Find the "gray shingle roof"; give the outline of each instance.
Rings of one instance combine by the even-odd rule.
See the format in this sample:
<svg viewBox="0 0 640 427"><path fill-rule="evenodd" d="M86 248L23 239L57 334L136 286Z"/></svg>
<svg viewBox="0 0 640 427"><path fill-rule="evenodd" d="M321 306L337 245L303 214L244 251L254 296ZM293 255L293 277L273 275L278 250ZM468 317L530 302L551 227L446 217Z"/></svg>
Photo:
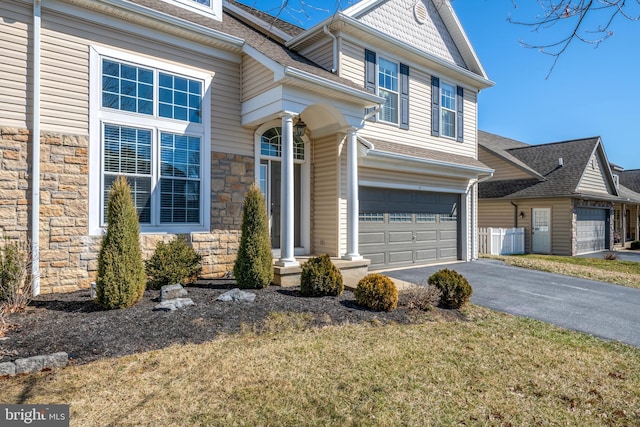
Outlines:
<svg viewBox="0 0 640 427"><path fill-rule="evenodd" d="M595 137L538 145L530 145L517 141L484 132L480 132L480 144L494 151L500 152L520 162L539 174L544 179L539 179L491 181L478 184L480 198L531 198L554 197L590 197L577 193L576 190L591 157L600 142L600 137ZM594 199L618 200L617 196L592 195ZM558 162L562 157L562 167Z"/></svg>
<svg viewBox="0 0 640 427"><path fill-rule="evenodd" d="M374 150L413 157L441 162L488 169L490 168L475 158L439 151L386 141L379 140L375 139L368 138L365 140L374 145Z"/></svg>
<svg viewBox="0 0 640 427"><path fill-rule="evenodd" d="M230 3L238 7L255 16L261 20L293 37L305 31L305 29L301 27L285 21L273 15L257 9L248 5L232 0L226 0ZM254 0L256 4L259 0ZM275 11L280 10L277 7Z"/></svg>
<svg viewBox="0 0 640 427"><path fill-rule="evenodd" d="M291 67L348 87L364 91L364 83L359 85L347 79L341 78L301 55L274 40L267 35L244 23L225 11L224 10L222 22L208 17L159 0L129 0L132 2L167 14L201 26L215 30L244 40L249 45L276 62L285 67Z"/></svg>
<svg viewBox="0 0 640 427"><path fill-rule="evenodd" d="M619 177L620 183L629 189L637 193L640 193L640 169L636 169L634 170L625 170L618 173Z"/></svg>

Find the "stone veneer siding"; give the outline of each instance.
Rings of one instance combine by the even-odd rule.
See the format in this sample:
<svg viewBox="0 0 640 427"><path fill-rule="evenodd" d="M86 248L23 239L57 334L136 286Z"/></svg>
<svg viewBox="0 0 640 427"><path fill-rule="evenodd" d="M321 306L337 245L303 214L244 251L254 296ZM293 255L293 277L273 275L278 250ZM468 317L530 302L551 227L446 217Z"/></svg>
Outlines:
<svg viewBox="0 0 640 427"><path fill-rule="evenodd" d="M97 261L101 237L88 235L88 136L42 132L41 136L40 215L40 287L42 293L67 292L88 288L95 279L97 270ZM219 277L232 270L238 249L242 218L241 213L244 196L254 179L254 157L213 152L211 156L211 233L191 233L188 239L196 250L203 256L203 277ZM32 158L30 130L0 127L0 236L25 240L31 237L31 190L30 163ZM145 259L152 255L158 241L168 241L175 236L167 235L141 234L141 245Z"/></svg>

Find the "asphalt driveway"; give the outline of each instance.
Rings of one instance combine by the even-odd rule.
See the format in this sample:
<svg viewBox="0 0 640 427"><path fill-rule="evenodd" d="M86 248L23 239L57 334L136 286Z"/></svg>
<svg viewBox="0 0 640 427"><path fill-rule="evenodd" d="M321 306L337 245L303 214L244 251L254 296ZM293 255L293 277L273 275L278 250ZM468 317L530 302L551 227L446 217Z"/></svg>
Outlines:
<svg viewBox="0 0 640 427"><path fill-rule="evenodd" d="M383 272L386 276L417 284L426 284L428 277L439 269L446 268L456 270L468 279L473 288L472 302L477 305L504 312L548 322L566 328L587 333L610 340L617 340L640 347L640 289L631 288L510 266L495 260L481 259L479 261L387 271Z"/></svg>

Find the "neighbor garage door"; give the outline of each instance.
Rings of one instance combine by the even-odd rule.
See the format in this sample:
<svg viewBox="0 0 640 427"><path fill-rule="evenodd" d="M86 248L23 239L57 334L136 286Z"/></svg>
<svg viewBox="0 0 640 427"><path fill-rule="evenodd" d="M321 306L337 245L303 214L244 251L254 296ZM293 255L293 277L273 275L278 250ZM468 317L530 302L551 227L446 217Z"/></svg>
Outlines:
<svg viewBox="0 0 640 427"><path fill-rule="evenodd" d="M361 255L371 260L370 269L374 270L389 267L432 263L459 259L458 242L459 228L457 215L460 196L455 194L385 189L366 187L360 187L359 251Z"/></svg>
<svg viewBox="0 0 640 427"><path fill-rule="evenodd" d="M580 254L601 251L608 248L607 241L607 218L608 210L604 209L586 208L577 208L577 253Z"/></svg>

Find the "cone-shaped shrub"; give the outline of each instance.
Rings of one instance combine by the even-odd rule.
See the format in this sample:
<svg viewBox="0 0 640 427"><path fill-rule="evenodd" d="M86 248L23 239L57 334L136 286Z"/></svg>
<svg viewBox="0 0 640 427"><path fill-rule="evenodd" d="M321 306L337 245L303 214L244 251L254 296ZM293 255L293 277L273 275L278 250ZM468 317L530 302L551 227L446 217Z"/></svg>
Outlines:
<svg viewBox="0 0 640 427"><path fill-rule="evenodd" d="M146 271L149 278L147 284L150 289L159 289L163 286L167 285L178 284L186 285L194 282L202 269L201 265L202 257L187 242L186 237L181 235L176 237L167 244L163 242L158 243L154 252L150 259L145 263L146 267Z"/></svg>
<svg viewBox="0 0 640 427"><path fill-rule="evenodd" d="M378 311L391 311L397 308L398 302L398 293L397 288L393 282L389 277L379 274L369 274L359 281L354 292L356 303L361 306Z"/></svg>
<svg viewBox="0 0 640 427"><path fill-rule="evenodd" d="M139 301L144 292L146 283L146 275L139 242L139 228L138 217L132 199L130 187L125 178L120 176L114 181L110 190L107 211L107 231L102 241L98 259L98 269L96 283L96 302L101 306L108 309L124 308L132 305Z"/></svg>
<svg viewBox="0 0 640 427"><path fill-rule="evenodd" d="M301 280L301 287L300 291L303 296L317 297L326 296L337 296L341 295L344 289L343 278L338 268L332 263L329 255L325 254L318 257L310 258L307 262L302 265Z"/></svg>
<svg viewBox="0 0 640 427"><path fill-rule="evenodd" d="M472 294L472 288L465 277L454 270L442 269L431 275L428 279L429 286L433 286L441 291L440 304L443 308L457 309L469 301Z"/></svg>
<svg viewBox="0 0 640 427"><path fill-rule="evenodd" d="M257 185L253 184L246 195L243 207L242 233L237 258L233 269L238 287L259 289L270 285L273 279L273 263L265 202Z"/></svg>

